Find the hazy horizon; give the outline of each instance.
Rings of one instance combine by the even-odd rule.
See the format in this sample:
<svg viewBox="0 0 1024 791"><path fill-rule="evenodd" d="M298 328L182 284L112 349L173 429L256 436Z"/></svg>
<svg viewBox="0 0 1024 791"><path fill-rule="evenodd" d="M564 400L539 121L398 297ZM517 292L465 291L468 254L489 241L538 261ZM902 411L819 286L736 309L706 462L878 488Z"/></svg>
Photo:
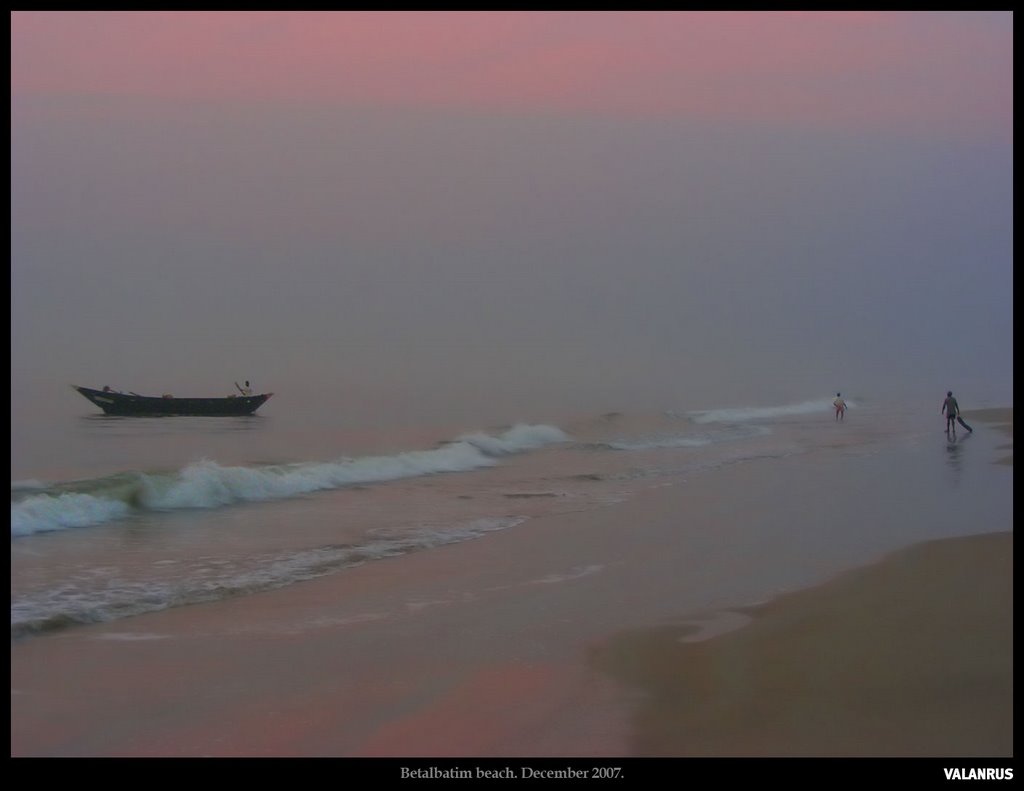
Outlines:
<svg viewBox="0 0 1024 791"><path fill-rule="evenodd" d="M968 408L1012 403L1012 13L1006 12L465 12L13 12L12 17L12 422L26 415L73 415L90 408L66 384L184 395L226 395L243 378L276 395L268 409L340 408L348 415L516 418L515 412L723 406L739 403L778 403L837 391L932 398L954 389Z"/></svg>

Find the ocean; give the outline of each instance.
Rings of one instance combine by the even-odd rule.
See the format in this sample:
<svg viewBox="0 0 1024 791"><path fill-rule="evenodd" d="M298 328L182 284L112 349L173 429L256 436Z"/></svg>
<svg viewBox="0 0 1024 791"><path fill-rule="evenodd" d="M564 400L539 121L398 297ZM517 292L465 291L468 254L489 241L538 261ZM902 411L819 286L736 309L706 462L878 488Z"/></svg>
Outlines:
<svg viewBox="0 0 1024 791"><path fill-rule="evenodd" d="M175 608L267 592L388 559L399 574L402 558L462 542L481 541L543 516L601 509L658 487L692 487L695 498L718 471L747 463L773 464L800 456L815 464L861 469L851 490L835 492L834 510L823 511L822 547L834 547L835 558L808 571L810 576L918 541L1012 527L1012 467L992 476L990 468L1005 437L985 425L949 441L936 404L894 403L866 395L850 397L844 421L835 421L830 396L791 402L645 413L624 411L493 425L345 425L329 412L290 414L283 398L272 399L257 415L241 418L125 418L104 416L85 403L30 435L25 426L13 427L11 502L11 640ZM899 530L858 519L859 504L883 498L899 517ZM680 520L678 542L700 552L696 527ZM761 536L755 544L786 541L782 527L777 536ZM743 595L759 596L756 580ZM865 490L867 472L878 480ZM568 573L587 575L587 564Z"/></svg>

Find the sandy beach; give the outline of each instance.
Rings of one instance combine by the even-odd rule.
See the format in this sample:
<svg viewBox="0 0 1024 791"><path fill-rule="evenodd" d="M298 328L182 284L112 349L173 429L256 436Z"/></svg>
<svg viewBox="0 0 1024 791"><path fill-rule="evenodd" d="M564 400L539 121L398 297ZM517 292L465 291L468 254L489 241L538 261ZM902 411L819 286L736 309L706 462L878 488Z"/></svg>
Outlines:
<svg viewBox="0 0 1024 791"><path fill-rule="evenodd" d="M1009 410L981 416L965 455L909 465L907 454L819 454L745 462L694 476L684 485L651 489L630 501L596 510L538 518L484 538L377 562L279 590L60 631L12 643L12 756L454 756L871 756L1012 755L1012 480L1004 427L1013 423ZM935 486L938 473L959 486L954 495Z"/></svg>
<svg viewBox="0 0 1024 791"><path fill-rule="evenodd" d="M700 640L692 623L644 631L616 638L597 655L595 663L647 692L636 721L632 753L659 756L1012 756L1013 747L1012 533L1001 533L919 545L814 589L785 596L762 607L736 611L737 618L750 617L749 624L714 639Z"/></svg>

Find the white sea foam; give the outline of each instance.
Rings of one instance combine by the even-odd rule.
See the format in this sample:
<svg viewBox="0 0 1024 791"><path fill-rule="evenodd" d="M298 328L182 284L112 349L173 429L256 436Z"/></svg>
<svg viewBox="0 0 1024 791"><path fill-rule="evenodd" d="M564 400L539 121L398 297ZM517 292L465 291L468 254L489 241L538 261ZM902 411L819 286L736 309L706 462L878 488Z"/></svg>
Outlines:
<svg viewBox="0 0 1024 791"><path fill-rule="evenodd" d="M526 520L522 517L494 517L436 526L422 525L391 531L381 531L367 540L356 543L316 547L264 556L253 555L205 564L198 560L191 570L181 569L173 575L141 581L121 577L118 569L104 569L101 585L85 585L79 580L20 596L11 606L11 638L65 626L69 624L100 623L177 606L224 599L232 596L276 589L300 581L308 580L371 561L475 539L492 532L511 528ZM100 639L144 640L159 639L161 635L107 632ZM331 623L346 624L350 619Z"/></svg>
<svg viewBox="0 0 1024 791"><path fill-rule="evenodd" d="M131 510L127 503L119 500L112 500L85 494L63 494L56 496L36 495L11 506L11 537L30 535L34 533L95 525L126 516Z"/></svg>
<svg viewBox="0 0 1024 791"><path fill-rule="evenodd" d="M456 442L468 444L489 456L500 456L539 448L548 445L568 441L569 437L559 428L546 425L527 425L519 424L497 437L482 433L473 433L460 436Z"/></svg>
<svg viewBox="0 0 1024 791"><path fill-rule="evenodd" d="M679 448L694 448L701 447L711 444L712 440L708 438L700 438L674 437L670 436L628 441L612 441L607 443L607 447L616 450L634 451Z"/></svg>
<svg viewBox="0 0 1024 791"><path fill-rule="evenodd" d="M618 451L639 451L671 449L700 448L743 440L772 433L770 428L763 425L725 423L703 430L701 434L679 435L677 426L671 428L669 432L631 438L621 438L595 444L599 448L605 448Z"/></svg>
<svg viewBox="0 0 1024 791"><path fill-rule="evenodd" d="M826 413L833 409L833 399L816 399L785 405L761 407L747 407L725 408L691 412L687 415L693 422L701 424L714 423L731 423L764 420L770 420L778 418L793 417L818 413ZM847 400L848 406L853 406L852 402Z"/></svg>

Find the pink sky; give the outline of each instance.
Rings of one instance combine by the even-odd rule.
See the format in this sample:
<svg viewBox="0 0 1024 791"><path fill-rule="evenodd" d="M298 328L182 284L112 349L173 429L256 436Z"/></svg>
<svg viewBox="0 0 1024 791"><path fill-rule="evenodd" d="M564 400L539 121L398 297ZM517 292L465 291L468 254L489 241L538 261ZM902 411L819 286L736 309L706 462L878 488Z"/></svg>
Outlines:
<svg viewBox="0 0 1024 791"><path fill-rule="evenodd" d="M16 12L12 14L12 95L113 95L168 98L319 101L518 112L567 112L632 116L781 122L865 130L890 128L916 132L938 128L957 133L1007 133L1012 124L1012 13L953 12L140 12Z"/></svg>

